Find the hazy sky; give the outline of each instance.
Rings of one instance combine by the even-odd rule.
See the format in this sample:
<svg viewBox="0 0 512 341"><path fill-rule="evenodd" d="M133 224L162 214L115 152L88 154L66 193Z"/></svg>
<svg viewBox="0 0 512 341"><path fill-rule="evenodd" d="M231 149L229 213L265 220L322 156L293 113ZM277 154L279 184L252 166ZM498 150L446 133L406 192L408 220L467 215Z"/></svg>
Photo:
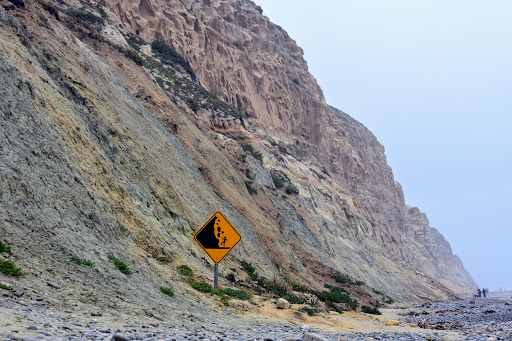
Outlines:
<svg viewBox="0 0 512 341"><path fill-rule="evenodd" d="M387 0L332 0L320 1L288 0L255 0L263 9L263 14L284 28L304 50L310 70L324 91L328 103L346 112L369 128L386 148L386 155L397 179L403 186L407 203L418 207L428 215L431 225L443 233L480 287L499 288L512 288L512 199L512 135L512 0Z"/></svg>

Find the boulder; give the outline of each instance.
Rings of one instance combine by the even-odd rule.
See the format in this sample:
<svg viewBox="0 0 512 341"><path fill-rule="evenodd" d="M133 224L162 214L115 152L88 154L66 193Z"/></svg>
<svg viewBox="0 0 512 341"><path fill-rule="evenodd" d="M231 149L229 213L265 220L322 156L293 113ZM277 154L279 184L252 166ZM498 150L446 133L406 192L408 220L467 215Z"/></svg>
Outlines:
<svg viewBox="0 0 512 341"><path fill-rule="evenodd" d="M304 340L302 341L325 341L327 340L319 335L311 333L305 333L302 339Z"/></svg>
<svg viewBox="0 0 512 341"><path fill-rule="evenodd" d="M280 309L289 309L290 307L290 303L286 300L282 298L279 298L276 304L277 308Z"/></svg>

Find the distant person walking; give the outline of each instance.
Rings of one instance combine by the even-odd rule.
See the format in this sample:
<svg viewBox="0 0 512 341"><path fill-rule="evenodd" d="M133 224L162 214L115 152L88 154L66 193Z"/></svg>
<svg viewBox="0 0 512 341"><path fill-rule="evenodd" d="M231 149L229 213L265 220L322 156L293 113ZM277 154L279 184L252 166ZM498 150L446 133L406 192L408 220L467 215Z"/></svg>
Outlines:
<svg viewBox="0 0 512 341"><path fill-rule="evenodd" d="M479 297L481 297L482 293L481 289L479 288L478 288L476 296Z"/></svg>
<svg viewBox="0 0 512 341"><path fill-rule="evenodd" d="M485 299L487 292L485 288L482 289L482 293Z"/></svg>

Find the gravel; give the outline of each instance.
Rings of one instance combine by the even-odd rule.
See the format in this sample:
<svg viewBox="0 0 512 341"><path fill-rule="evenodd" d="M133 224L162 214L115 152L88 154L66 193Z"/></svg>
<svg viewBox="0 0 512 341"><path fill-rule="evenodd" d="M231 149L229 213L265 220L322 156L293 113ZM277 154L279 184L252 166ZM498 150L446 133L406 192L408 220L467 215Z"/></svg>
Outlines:
<svg viewBox="0 0 512 341"><path fill-rule="evenodd" d="M4 318L0 322L0 340L112 340L116 341L139 340L193 341L250 340L259 340L290 341L294 340L315 341L384 341L397 340L401 341L418 340L447 341L476 340L512 340L512 308L500 297L492 297L481 299L470 305L468 300L453 302L427 302L421 305L417 305L405 310L401 319L402 324L427 324L432 327L445 330L432 332L419 328L417 332L330 333L318 328L292 323L276 324L246 320L242 317L220 320L215 316L207 322L191 321L186 319L169 321L143 320L113 315L107 318L99 317L91 321L90 311L78 312L58 312L46 306L29 303L13 302L8 299L0 299L0 312ZM446 330L452 330L448 335Z"/></svg>

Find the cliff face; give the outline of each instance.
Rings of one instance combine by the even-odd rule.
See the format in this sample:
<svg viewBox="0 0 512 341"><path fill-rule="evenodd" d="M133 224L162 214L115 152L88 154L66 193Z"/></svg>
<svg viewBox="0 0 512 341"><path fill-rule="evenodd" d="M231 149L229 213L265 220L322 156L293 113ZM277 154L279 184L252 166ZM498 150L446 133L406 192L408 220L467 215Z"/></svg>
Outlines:
<svg viewBox="0 0 512 341"><path fill-rule="evenodd" d="M424 247L433 242L428 221L425 225L424 240L417 239L414 226L409 219L409 211L404 202L401 186L394 181L393 174L386 161L383 147L367 129L344 113L327 106L321 90L308 70L301 50L286 32L263 16L260 8L250 1L146 1L106 1L102 2L120 19L121 25L149 41L162 38L187 57L203 82L214 92L234 106L247 117L256 117L255 124L265 130L284 135L306 155L309 162L326 169L355 201L367 222L371 221L375 241L383 246L395 260L407 262L424 270L435 278L443 278L435 264L453 264L451 253L428 252ZM465 287L473 281L465 271L461 276Z"/></svg>
<svg viewBox="0 0 512 341"><path fill-rule="evenodd" d="M386 161L384 149L371 132L343 112L327 106L320 88L308 71L301 50L283 30L269 21L251 1L175 0L105 1L97 3L65 2L71 7L98 14L105 13L104 24L87 23L58 3L53 4L57 16L37 2L26 1L23 9L1 1L24 27L2 9L1 43L1 97L0 232L15 246L27 245L41 254L37 264L31 260L28 249L19 260L30 271L61 264L52 275L66 282L70 254L76 253L77 245L103 269L108 269L107 250L123 255L138 272L137 288L151 295L155 289L146 286L166 278L179 282L180 277L148 261L146 254L161 255L209 273L202 251L193 243L192 234L215 210L222 210L245 238L223 265L239 269L238 259L249 259L267 278L275 275L321 287L335 270L342 271L399 300L450 296L446 286L477 287L438 230L431 229L424 214L404 204L403 192ZM185 55L193 71L182 61L172 63L146 43L158 38ZM108 296L113 290L106 282L108 273L99 271L91 278L80 275ZM278 178L289 191L275 187ZM252 143L253 152L244 147Z"/></svg>

